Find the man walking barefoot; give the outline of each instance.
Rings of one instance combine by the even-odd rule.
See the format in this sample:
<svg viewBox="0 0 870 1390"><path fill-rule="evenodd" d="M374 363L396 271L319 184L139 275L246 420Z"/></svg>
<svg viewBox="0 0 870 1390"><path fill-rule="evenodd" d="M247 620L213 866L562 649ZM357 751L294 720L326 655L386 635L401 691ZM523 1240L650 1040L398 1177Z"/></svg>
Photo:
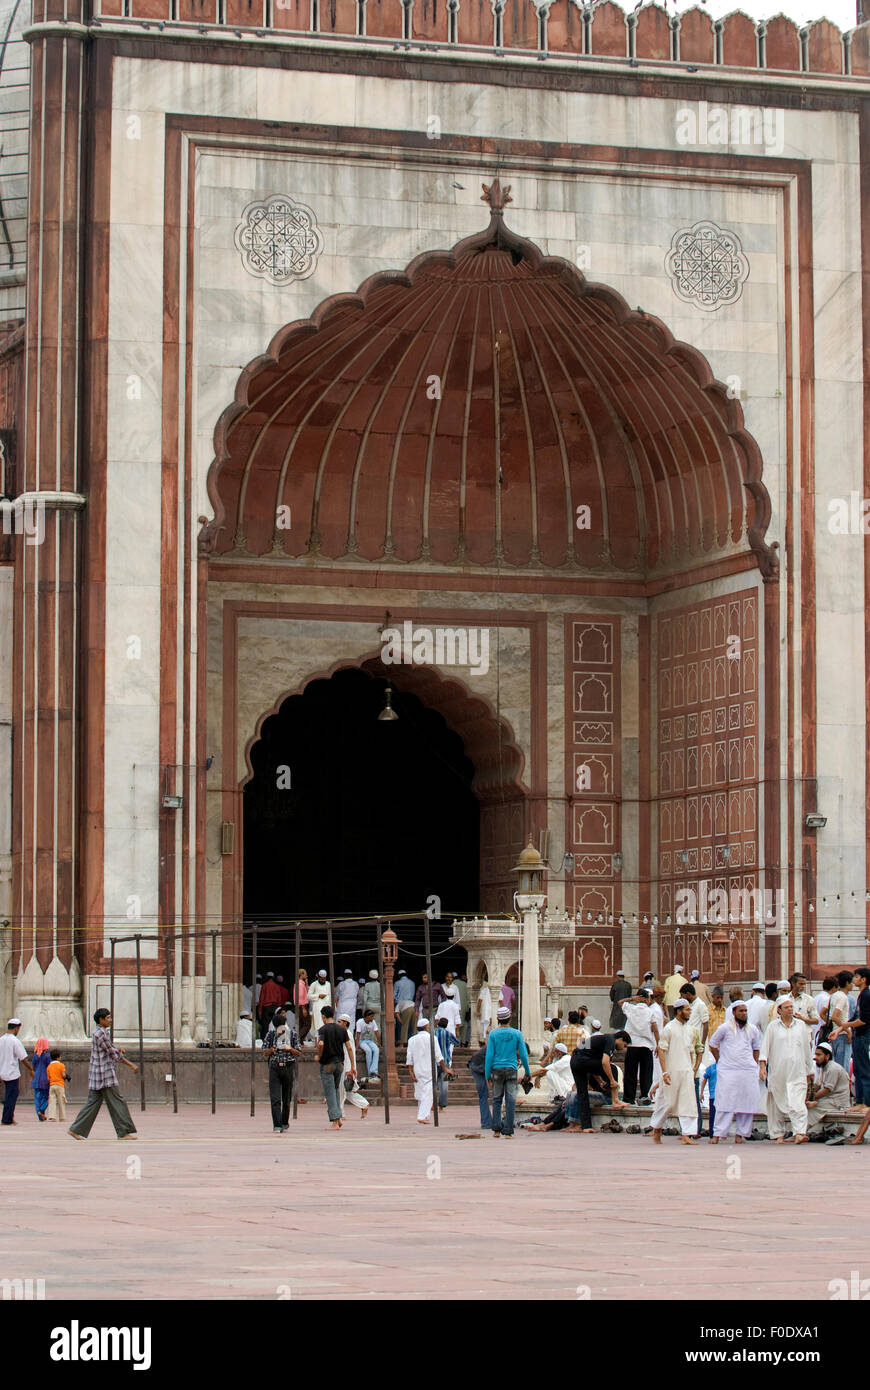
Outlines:
<svg viewBox="0 0 870 1390"><path fill-rule="evenodd" d="M137 1133L128 1107L118 1087L115 1063L120 1061L137 1074L139 1068L125 1058L122 1051L113 1045L109 1033L112 1017L108 1008L97 1009L93 1016L96 1027L93 1033L88 1075L88 1096L68 1132L75 1139L82 1140L87 1137L104 1102L107 1106L118 1140L134 1139Z"/></svg>

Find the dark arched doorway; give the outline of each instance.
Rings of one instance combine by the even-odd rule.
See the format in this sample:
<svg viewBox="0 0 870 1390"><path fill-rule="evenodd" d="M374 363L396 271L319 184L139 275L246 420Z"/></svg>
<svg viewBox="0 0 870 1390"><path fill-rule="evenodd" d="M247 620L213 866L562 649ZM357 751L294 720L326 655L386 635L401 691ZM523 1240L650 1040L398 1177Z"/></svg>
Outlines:
<svg viewBox="0 0 870 1390"><path fill-rule="evenodd" d="M471 788L475 770L460 740L440 715L407 690L393 696L399 718L382 722L387 682L354 668L314 681L282 703L278 712L266 719L250 755L253 775L244 788L244 917L261 921L398 913L425 909L429 895L438 895L446 911L466 914L479 908L479 802Z"/></svg>

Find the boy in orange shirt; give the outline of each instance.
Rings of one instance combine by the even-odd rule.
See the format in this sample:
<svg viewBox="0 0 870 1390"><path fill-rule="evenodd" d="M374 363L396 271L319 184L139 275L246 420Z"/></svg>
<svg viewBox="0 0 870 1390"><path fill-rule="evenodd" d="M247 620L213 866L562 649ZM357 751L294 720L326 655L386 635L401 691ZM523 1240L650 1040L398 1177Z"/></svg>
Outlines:
<svg viewBox="0 0 870 1390"><path fill-rule="evenodd" d="M61 1057L60 1049L51 1049L51 1061L47 1069L47 1073L49 1084L48 1117L49 1121L65 1120L65 1083L70 1080Z"/></svg>

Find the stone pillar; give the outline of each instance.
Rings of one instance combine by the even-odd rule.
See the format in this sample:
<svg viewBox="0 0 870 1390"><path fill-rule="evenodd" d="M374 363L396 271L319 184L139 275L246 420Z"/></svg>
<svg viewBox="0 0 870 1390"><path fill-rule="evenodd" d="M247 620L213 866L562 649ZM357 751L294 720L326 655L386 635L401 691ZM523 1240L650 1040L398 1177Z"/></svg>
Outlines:
<svg viewBox="0 0 870 1390"><path fill-rule="evenodd" d="M543 1034L540 995L539 913L536 907L524 910L522 962L523 980L522 1010L520 1024L530 1055L537 1057L541 1055L543 1044Z"/></svg>
<svg viewBox="0 0 870 1390"><path fill-rule="evenodd" d="M79 570L84 504L81 457L85 393L83 380L81 250L85 242L82 202L82 116L87 93L81 8L45 0L33 12L28 232L23 447L19 447L19 503L30 522L15 539L14 628L14 786L12 919L15 938L16 1002L24 1040L43 1034L58 1042L84 1038L78 944L85 925L80 919L80 871L77 815L81 783L79 687L82 679ZM87 922L87 931L101 932L102 922Z"/></svg>

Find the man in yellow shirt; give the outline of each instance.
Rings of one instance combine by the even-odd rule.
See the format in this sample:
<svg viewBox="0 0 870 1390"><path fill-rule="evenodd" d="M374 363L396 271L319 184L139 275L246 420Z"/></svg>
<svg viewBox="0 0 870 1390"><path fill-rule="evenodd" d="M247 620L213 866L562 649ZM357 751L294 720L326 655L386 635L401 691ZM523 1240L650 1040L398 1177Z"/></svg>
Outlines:
<svg viewBox="0 0 870 1390"><path fill-rule="evenodd" d="M682 975L683 964L675 964L674 973L666 978L664 987L665 991L663 1003L672 1019L674 1015L674 1005L679 998L682 987L690 982Z"/></svg>

